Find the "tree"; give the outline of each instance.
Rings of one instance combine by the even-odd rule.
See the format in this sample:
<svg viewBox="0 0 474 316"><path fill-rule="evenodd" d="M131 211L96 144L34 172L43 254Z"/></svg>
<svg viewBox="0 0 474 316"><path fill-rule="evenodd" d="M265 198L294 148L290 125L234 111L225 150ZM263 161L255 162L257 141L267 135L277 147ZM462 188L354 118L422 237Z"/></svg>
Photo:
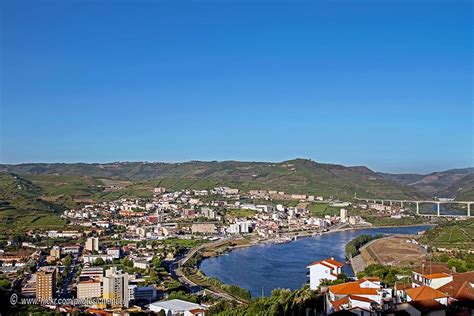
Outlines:
<svg viewBox="0 0 474 316"><path fill-rule="evenodd" d="M157 269L161 267L161 261L158 256L153 256L151 263L152 263L153 268Z"/></svg>
<svg viewBox="0 0 474 316"><path fill-rule="evenodd" d="M464 261L465 260L452 258L447 261L447 263L449 268L453 268L454 267L456 271L457 272L459 273L468 271L467 263Z"/></svg>
<svg viewBox="0 0 474 316"><path fill-rule="evenodd" d="M72 263L72 259L70 255L68 255L63 259L63 263L66 268L66 269L70 267Z"/></svg>
<svg viewBox="0 0 474 316"><path fill-rule="evenodd" d="M100 266L105 264L105 261L100 257L99 257L94 261L94 265L96 266Z"/></svg>

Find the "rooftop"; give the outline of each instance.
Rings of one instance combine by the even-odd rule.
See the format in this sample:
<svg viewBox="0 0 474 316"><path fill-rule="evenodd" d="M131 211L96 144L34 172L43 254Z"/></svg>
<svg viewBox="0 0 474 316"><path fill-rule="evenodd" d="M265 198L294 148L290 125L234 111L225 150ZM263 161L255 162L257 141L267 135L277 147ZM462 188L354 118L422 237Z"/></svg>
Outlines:
<svg viewBox="0 0 474 316"><path fill-rule="evenodd" d="M432 274L424 275L425 278L430 279L434 279L450 277L452 275L445 273L434 273Z"/></svg>
<svg viewBox="0 0 474 316"><path fill-rule="evenodd" d="M326 259L314 262L309 265L308 264L308 268L310 266L321 264L323 265L331 268L336 267L341 267L345 264L337 261L332 258L326 258Z"/></svg>
<svg viewBox="0 0 474 316"><path fill-rule="evenodd" d="M155 302L150 304L150 306L153 306L161 308L166 309L177 311L188 311L202 308L199 304L193 303L187 301L176 299L171 299L173 300Z"/></svg>
<svg viewBox="0 0 474 316"><path fill-rule="evenodd" d="M377 289L373 288L366 288L360 287L359 282L348 282L340 284L337 285L329 286L329 291L330 291L335 294L340 295L377 295Z"/></svg>
<svg viewBox="0 0 474 316"><path fill-rule="evenodd" d="M411 288L405 290L406 294L414 301L426 300L440 298L446 297L449 295L444 294L444 293L432 288L428 286L421 286L419 287Z"/></svg>

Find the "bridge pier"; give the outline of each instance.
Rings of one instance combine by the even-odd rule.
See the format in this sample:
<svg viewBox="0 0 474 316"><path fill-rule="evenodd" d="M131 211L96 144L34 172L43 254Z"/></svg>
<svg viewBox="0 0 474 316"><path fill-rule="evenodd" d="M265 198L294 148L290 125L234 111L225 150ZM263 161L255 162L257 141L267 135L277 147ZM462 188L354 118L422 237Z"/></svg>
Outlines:
<svg viewBox="0 0 474 316"><path fill-rule="evenodd" d="M438 201L437 206L437 216L440 216L440 204Z"/></svg>
<svg viewBox="0 0 474 316"><path fill-rule="evenodd" d="M402 200L401 202L401 208L405 207L404 206L404 202Z"/></svg>
<svg viewBox="0 0 474 316"><path fill-rule="evenodd" d="M471 216L471 212L470 207L471 203L468 203L467 206L467 216L470 217Z"/></svg>
<svg viewBox="0 0 474 316"><path fill-rule="evenodd" d="M419 209L419 202L416 202L416 214L419 215L420 214Z"/></svg>
<svg viewBox="0 0 474 316"><path fill-rule="evenodd" d="M389 204L391 207L392 205L392 201L390 199Z"/></svg>

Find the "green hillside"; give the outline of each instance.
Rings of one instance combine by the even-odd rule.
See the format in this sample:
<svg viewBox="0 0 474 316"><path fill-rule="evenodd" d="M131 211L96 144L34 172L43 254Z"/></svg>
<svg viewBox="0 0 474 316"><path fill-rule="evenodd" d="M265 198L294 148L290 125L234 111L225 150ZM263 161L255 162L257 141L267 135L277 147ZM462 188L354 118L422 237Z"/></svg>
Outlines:
<svg viewBox="0 0 474 316"><path fill-rule="evenodd" d="M341 165L317 163L303 158L278 163L258 162L239 162L235 161L209 162L194 161L183 163L143 163L139 162L129 163L95 164L38 164L0 165L0 171L13 172L27 177L43 175L62 175L88 177L92 179L106 178L127 180L138 183L144 188L159 184L173 189L192 188L206 188L218 185L227 185L246 190L259 188L266 189L282 190L289 193L311 194L344 198L352 197L355 193L359 196L392 198L419 197L424 196L418 190L386 179L366 167L346 167ZM93 195L101 190L89 186L85 195ZM120 195L119 191L108 196ZM41 186L39 182L35 183Z"/></svg>
<svg viewBox="0 0 474 316"><path fill-rule="evenodd" d="M64 207L58 204L47 201L41 198L44 192L43 188L22 177L13 174L5 173L0 173L0 237L8 233L22 233L26 230L32 228L54 228L61 227L65 224L59 217L58 213L62 211Z"/></svg>
<svg viewBox="0 0 474 316"><path fill-rule="evenodd" d="M456 200L474 200L474 168L466 168L462 169L454 169L438 172L434 172L426 175L412 174L396 174L378 173L388 181L393 181L403 185L412 187L422 192L429 197L443 197L456 198Z"/></svg>

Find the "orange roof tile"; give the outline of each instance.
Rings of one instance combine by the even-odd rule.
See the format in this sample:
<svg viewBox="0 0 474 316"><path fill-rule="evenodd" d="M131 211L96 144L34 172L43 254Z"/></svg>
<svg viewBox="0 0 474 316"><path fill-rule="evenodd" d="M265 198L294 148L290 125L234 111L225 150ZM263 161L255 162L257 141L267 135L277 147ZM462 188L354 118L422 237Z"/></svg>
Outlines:
<svg viewBox="0 0 474 316"><path fill-rule="evenodd" d="M364 277L356 281L360 284L366 281L375 282L380 282L380 278L376 277Z"/></svg>
<svg viewBox="0 0 474 316"><path fill-rule="evenodd" d="M206 311L205 309L199 308L195 308L197 309L192 309L188 311L192 314L205 313Z"/></svg>
<svg viewBox="0 0 474 316"><path fill-rule="evenodd" d="M339 262L331 258L327 258L329 259L325 259L324 261L332 265L337 267L341 267L344 266L344 263Z"/></svg>
<svg viewBox="0 0 474 316"><path fill-rule="evenodd" d="M467 281L466 280L460 288L458 292L455 296L455 299L459 300L474 301L474 288L471 284L471 283Z"/></svg>
<svg viewBox="0 0 474 316"><path fill-rule="evenodd" d="M450 282L444 285L438 289L440 291L444 293L446 293L451 297L456 297L456 296L464 284L466 282L470 283L474 283L474 271L470 271L472 272L458 273L454 274L453 277L453 281Z"/></svg>
<svg viewBox="0 0 474 316"><path fill-rule="evenodd" d="M374 288L361 288L358 282L347 282L341 284L330 286L328 287L330 291L334 294L339 295L377 295L377 290Z"/></svg>
<svg viewBox="0 0 474 316"><path fill-rule="evenodd" d="M452 273L451 269L449 269L446 263L425 263L425 267L419 267L413 270L413 272L420 274L424 274L426 273L430 274L439 273Z"/></svg>
<svg viewBox="0 0 474 316"><path fill-rule="evenodd" d="M324 265L324 266L332 268L335 267L340 267L344 266L344 263L339 262L330 258L328 258L323 260L312 262L309 266L320 264Z"/></svg>
<svg viewBox="0 0 474 316"><path fill-rule="evenodd" d="M341 306L349 303L349 297L344 297L344 298L334 301L331 304L336 311L340 309Z"/></svg>
<svg viewBox="0 0 474 316"><path fill-rule="evenodd" d="M439 291L428 286L421 286L419 287L411 288L405 290L406 294L414 301L421 300L426 300L440 298L446 297L449 296Z"/></svg>
<svg viewBox="0 0 474 316"><path fill-rule="evenodd" d="M411 284L396 284L395 287L396 290L404 290L412 287Z"/></svg>
<svg viewBox="0 0 474 316"><path fill-rule="evenodd" d="M370 303L374 301L368 298L355 295L349 295L348 297L353 300L361 301L365 302L369 302Z"/></svg>
<svg viewBox="0 0 474 316"><path fill-rule="evenodd" d="M422 312L432 312L437 310L441 310L445 308L445 306L437 301L432 299L430 299L426 300L412 301L407 304L409 304L414 307L418 310Z"/></svg>
<svg viewBox="0 0 474 316"><path fill-rule="evenodd" d="M434 279L450 277L452 275L445 273L434 273L432 274L424 275L425 278L430 279Z"/></svg>

